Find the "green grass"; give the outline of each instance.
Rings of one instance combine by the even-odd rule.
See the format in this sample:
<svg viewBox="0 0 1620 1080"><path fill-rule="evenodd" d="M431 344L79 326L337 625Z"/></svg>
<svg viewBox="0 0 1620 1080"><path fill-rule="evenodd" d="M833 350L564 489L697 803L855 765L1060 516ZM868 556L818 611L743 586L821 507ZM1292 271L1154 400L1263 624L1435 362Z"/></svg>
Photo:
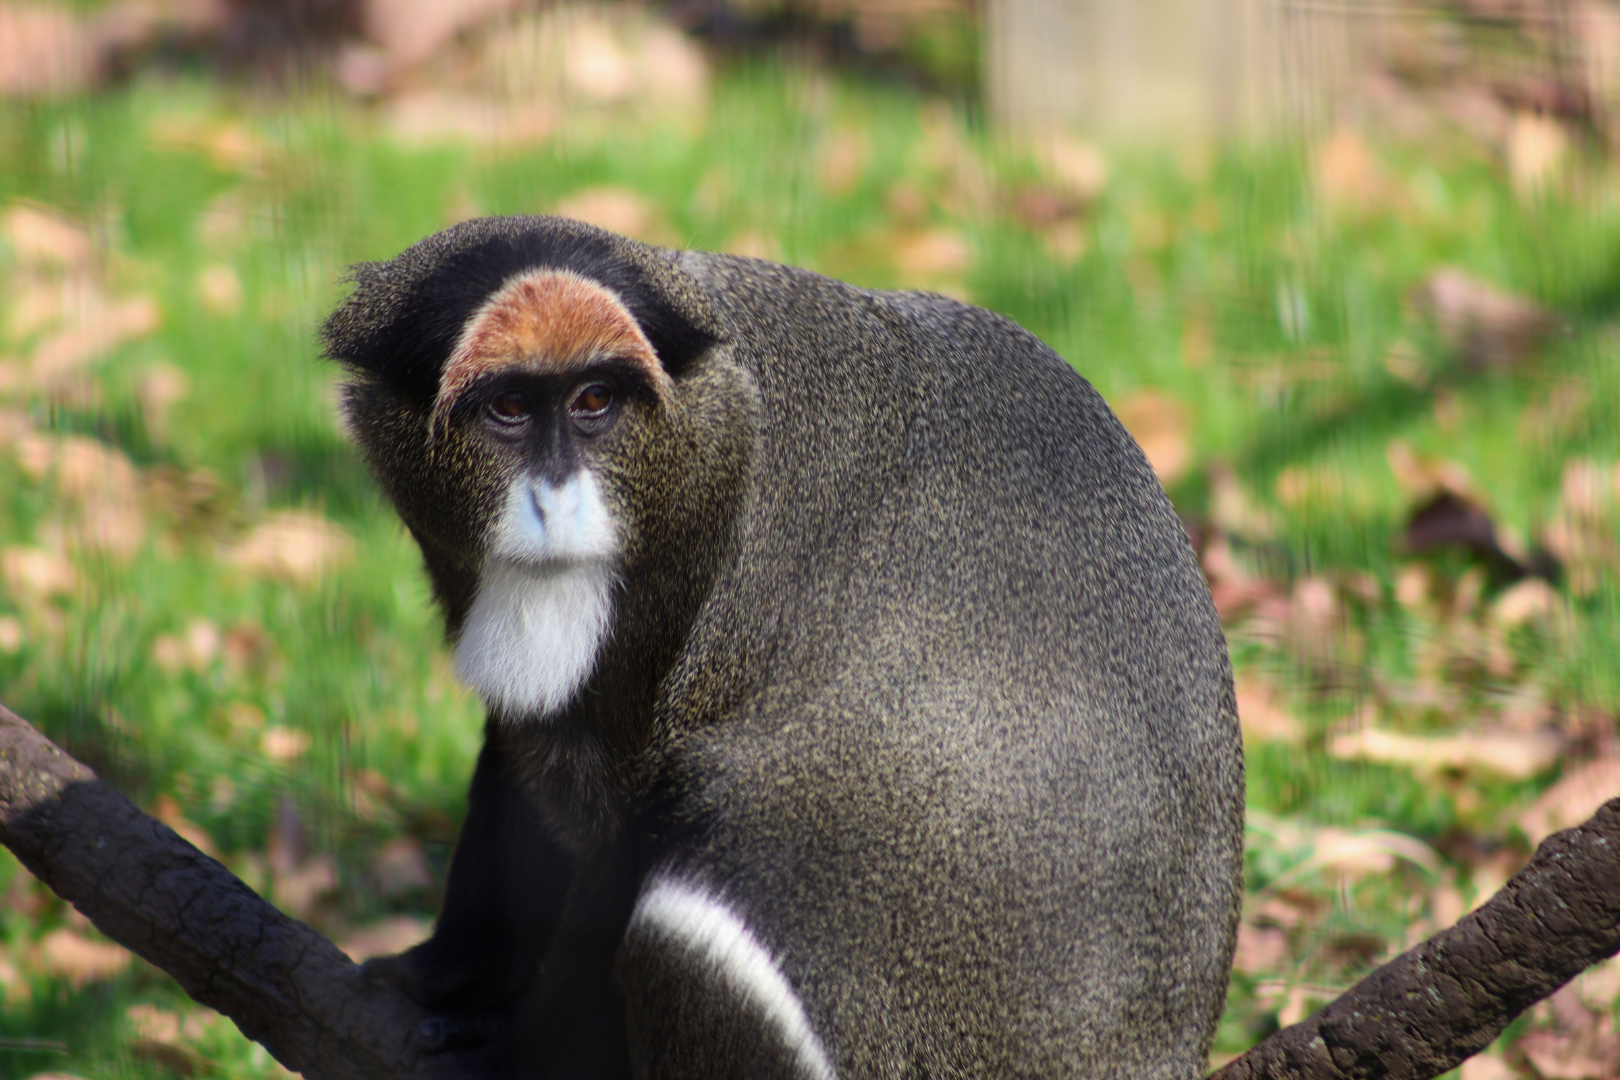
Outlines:
<svg viewBox="0 0 1620 1080"><path fill-rule="evenodd" d="M1307 733L1302 744L1251 743L1249 801L1255 809L1313 825L1386 828L1437 843L1457 833L1517 844L1510 818L1558 774L1511 782L1476 773L1437 783L1404 767L1336 760L1323 747L1375 687L1423 684L1425 642L1452 640L1462 622L1398 605L1399 536L1411 504L1385 460L1391 440L1468 469L1499 525L1533 539L1553 516L1568 460L1620 461L1620 438L1605 405L1619 399L1620 219L1599 162L1577 162L1571 193L1521 202L1488 156L1463 144L1385 150L1389 197L1360 212L1324 208L1301 147L1118 154L1104 194L1072 223L1084 253L1063 259L1014 210L1020 192L1046 182L1030 156L990 138L955 109L900 89L791 68L746 65L719 74L708 120L695 126L589 125L536 147L402 146L363 108L313 92L275 98L194 82L147 81L94 97L0 109L0 204L41 203L88 224L103 248L94 276L112 296L151 296L163 323L88 367L94 394L0 392L0 409L22 410L38 432L89 435L193 494L143 495L148 532L127 558L72 552L80 587L52 600L0 593L0 614L22 625L21 646L0 654L0 697L148 806L169 795L233 865L262 880L262 854L280 807L292 800L316 850L336 853L344 889L313 916L333 934L391 910L433 911L433 889L390 899L365 872L376 846L397 834L417 837L441 874L479 738L480 708L451 678L415 550L358 465L332 413L335 372L319 360L314 329L340 296L345 265L388 256L465 213L543 213L582 189L614 185L640 194L668 242L712 250L754 233L786 260L872 286L941 286L1014 318L1048 341L1113 401L1156 388L1185 408L1196 463L1170 490L1189 521L1220 514L1208 463L1223 462L1272 524L1247 552L1276 578L1363 575L1372 588L1346 607L1335 666L1235 626L1234 659L1281 686ZM180 1000L163 977L139 967L81 990L36 972L0 1014L0 1078L58 1069L96 1076L155 1076L163 1065L129 1050L128 1005ZM1620 711L1620 593L1610 577L1571 601L1567 631L1515 631L1511 677L1449 666L1461 705L1399 715L1408 730L1456 729L1506 684L1537 685L1562 710ZM1411 302L1412 290L1440 265L1456 266L1559 312L1560 328L1536 359L1512 370L1463 373ZM1302 977L1343 984L1370 961L1311 944L1372 937L1394 949L1432 877L1407 872L1340 888L1312 877L1298 883L1326 906L1300 949ZM301 586L239 569L221 555L254 525L283 508L313 509L348 531L355 558L317 582ZM0 446L0 545L51 546L72 500ZM1239 975L1217 1050L1239 1051L1277 1021L1255 978ZM269 1059L223 1025L198 1042L203 1076L264 1076ZM0 905L0 939L15 958L68 917L59 904ZM241 646L192 665L159 662L160 637L183 635L200 619ZM158 363L179 369L190 389L160 426L138 402L137 386ZM967 242L967 267L908 267L897 251L943 229ZM57 280L0 246L0 301L14 308L27 280ZM1585 404L1521 441L1527 415L1570 385ZM265 755L263 730L280 726L308 733L308 750L295 765ZM822 175L839 138L865 145L858 174L829 188ZM240 305L204 300L199 275L223 265L241 282ZM1250 863L1256 889L1299 860L1258 842ZM1284 503L1276 493L1286 471L1318 479L1319 494ZM0 337L0 355L25 358L50 331ZM1430 375L1403 379L1385 361L1398 347ZM348 793L361 772L386 781L359 807ZM1467 564L1441 557L1434 572L1449 589ZM16 866L0 853L0 892Z"/></svg>

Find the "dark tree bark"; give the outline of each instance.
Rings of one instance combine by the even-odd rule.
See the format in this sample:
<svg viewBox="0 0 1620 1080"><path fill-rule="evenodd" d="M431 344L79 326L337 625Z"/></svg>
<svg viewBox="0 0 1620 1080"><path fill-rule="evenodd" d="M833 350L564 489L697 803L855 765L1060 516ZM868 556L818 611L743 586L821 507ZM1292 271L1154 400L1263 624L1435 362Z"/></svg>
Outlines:
<svg viewBox="0 0 1620 1080"><path fill-rule="evenodd" d="M1352 988L1306 1020L1278 1032L1214 1074L1209 1080L1326 1080L1385 1077L1395 1080L1425 1080L1443 1073L1486 1047L1514 1017L1592 964L1620 952L1620 800L1611 799L1585 824L1547 837L1527 865L1489 901L1451 927L1372 972Z"/></svg>
<svg viewBox="0 0 1620 1080"><path fill-rule="evenodd" d="M390 987L361 985L355 965L323 936L264 902L223 867L143 812L0 705L0 839L30 870L107 934L173 976L192 997L229 1017L286 1066L318 1080L437 1080L450 1075L450 1060L420 1053L413 1034L428 1014ZM1428 1080L1484 1048L1512 1018L1595 962L1620 951L1620 799L1614 799L1582 826L1553 835L1495 897L1452 927L1381 967L1311 1018L1277 1033L1214 1074L1209 1080Z"/></svg>
<svg viewBox="0 0 1620 1080"><path fill-rule="evenodd" d="M8 710L0 705L0 839L28 869L87 916L103 932L174 977L189 995L232 1019L247 1036L261 1043L286 1067L321 1080L361 1080L365 1078L434 1078L446 1075L447 1060L420 1055L410 1044L426 1012L390 987L361 985L355 977L359 967L323 936L264 901L226 869L138 808Z"/></svg>

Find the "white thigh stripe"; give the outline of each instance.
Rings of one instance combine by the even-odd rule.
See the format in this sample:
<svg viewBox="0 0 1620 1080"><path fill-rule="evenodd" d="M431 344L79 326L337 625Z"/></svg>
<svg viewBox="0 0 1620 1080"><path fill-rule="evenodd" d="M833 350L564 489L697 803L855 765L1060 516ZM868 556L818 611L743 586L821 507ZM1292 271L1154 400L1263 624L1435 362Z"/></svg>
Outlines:
<svg viewBox="0 0 1620 1080"><path fill-rule="evenodd" d="M642 896L631 919L632 929L653 929L674 940L727 982L765 1015L786 1046L791 1048L803 1076L817 1080L834 1080L835 1072L805 1012L802 1002L767 950L728 906L705 892L671 879L664 879Z"/></svg>

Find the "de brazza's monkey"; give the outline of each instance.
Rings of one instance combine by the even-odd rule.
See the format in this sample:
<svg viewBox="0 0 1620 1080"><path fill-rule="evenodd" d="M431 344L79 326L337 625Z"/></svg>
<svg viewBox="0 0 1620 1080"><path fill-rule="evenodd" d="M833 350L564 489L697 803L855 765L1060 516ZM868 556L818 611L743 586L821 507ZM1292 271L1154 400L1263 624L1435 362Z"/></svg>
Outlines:
<svg viewBox="0 0 1620 1080"><path fill-rule="evenodd" d="M1002 317L931 294L873 292L765 261L647 247L569 220L531 217L468 221L355 273L356 289L324 326L326 352L352 372L344 403L354 438L421 548L464 680L486 700L489 722L436 931L423 945L368 967L442 1015L409 1037L464 1059L469 1074L532 1077L1193 1077L1201 1074L1224 995L1240 899L1243 776L1230 671L1218 620L1182 529L1143 455L1091 386L1040 341Z"/></svg>

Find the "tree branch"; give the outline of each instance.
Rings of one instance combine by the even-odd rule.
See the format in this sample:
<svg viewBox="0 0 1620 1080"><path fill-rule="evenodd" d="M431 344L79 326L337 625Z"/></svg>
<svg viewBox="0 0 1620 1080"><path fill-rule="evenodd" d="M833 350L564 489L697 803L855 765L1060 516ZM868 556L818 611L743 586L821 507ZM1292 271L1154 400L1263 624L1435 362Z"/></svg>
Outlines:
<svg viewBox="0 0 1620 1080"><path fill-rule="evenodd" d="M229 1017L285 1065L315 1080L438 1080L451 1074L451 1060L418 1052L411 1035L429 1014L389 986L365 986L355 977L358 967L324 937L266 903L218 863L148 816L8 710L0 705L0 839L30 870L107 934L173 976L192 997ZM1620 799L1614 799L1582 826L1552 835L1496 896L1452 927L1376 970L1312 1017L1273 1035L1211 1076L1209 1080L1429 1080L1487 1046L1511 1019L1588 966L1620 950Z"/></svg>
<svg viewBox="0 0 1620 1080"><path fill-rule="evenodd" d="M87 916L103 932L174 977L190 996L231 1018L247 1036L261 1043L285 1066L317 1080L388 1078L430 1080L449 1075L450 1061L418 1053L410 1036L429 1014L389 986L365 986L355 977L358 967L326 938L265 902L223 866L147 815L11 712L0 705L0 839L28 869Z"/></svg>
<svg viewBox="0 0 1620 1080"><path fill-rule="evenodd" d="M1457 1066L1461 1061L1485 1048L1514 1017L1592 964L1620 951L1620 800L1610 800L1586 824L1551 835L1538 848L1530 862L1489 901L1451 927L1372 972L1344 994L1307 1019L1276 1033L1213 1074L1209 1080L1427 1080Z"/></svg>

